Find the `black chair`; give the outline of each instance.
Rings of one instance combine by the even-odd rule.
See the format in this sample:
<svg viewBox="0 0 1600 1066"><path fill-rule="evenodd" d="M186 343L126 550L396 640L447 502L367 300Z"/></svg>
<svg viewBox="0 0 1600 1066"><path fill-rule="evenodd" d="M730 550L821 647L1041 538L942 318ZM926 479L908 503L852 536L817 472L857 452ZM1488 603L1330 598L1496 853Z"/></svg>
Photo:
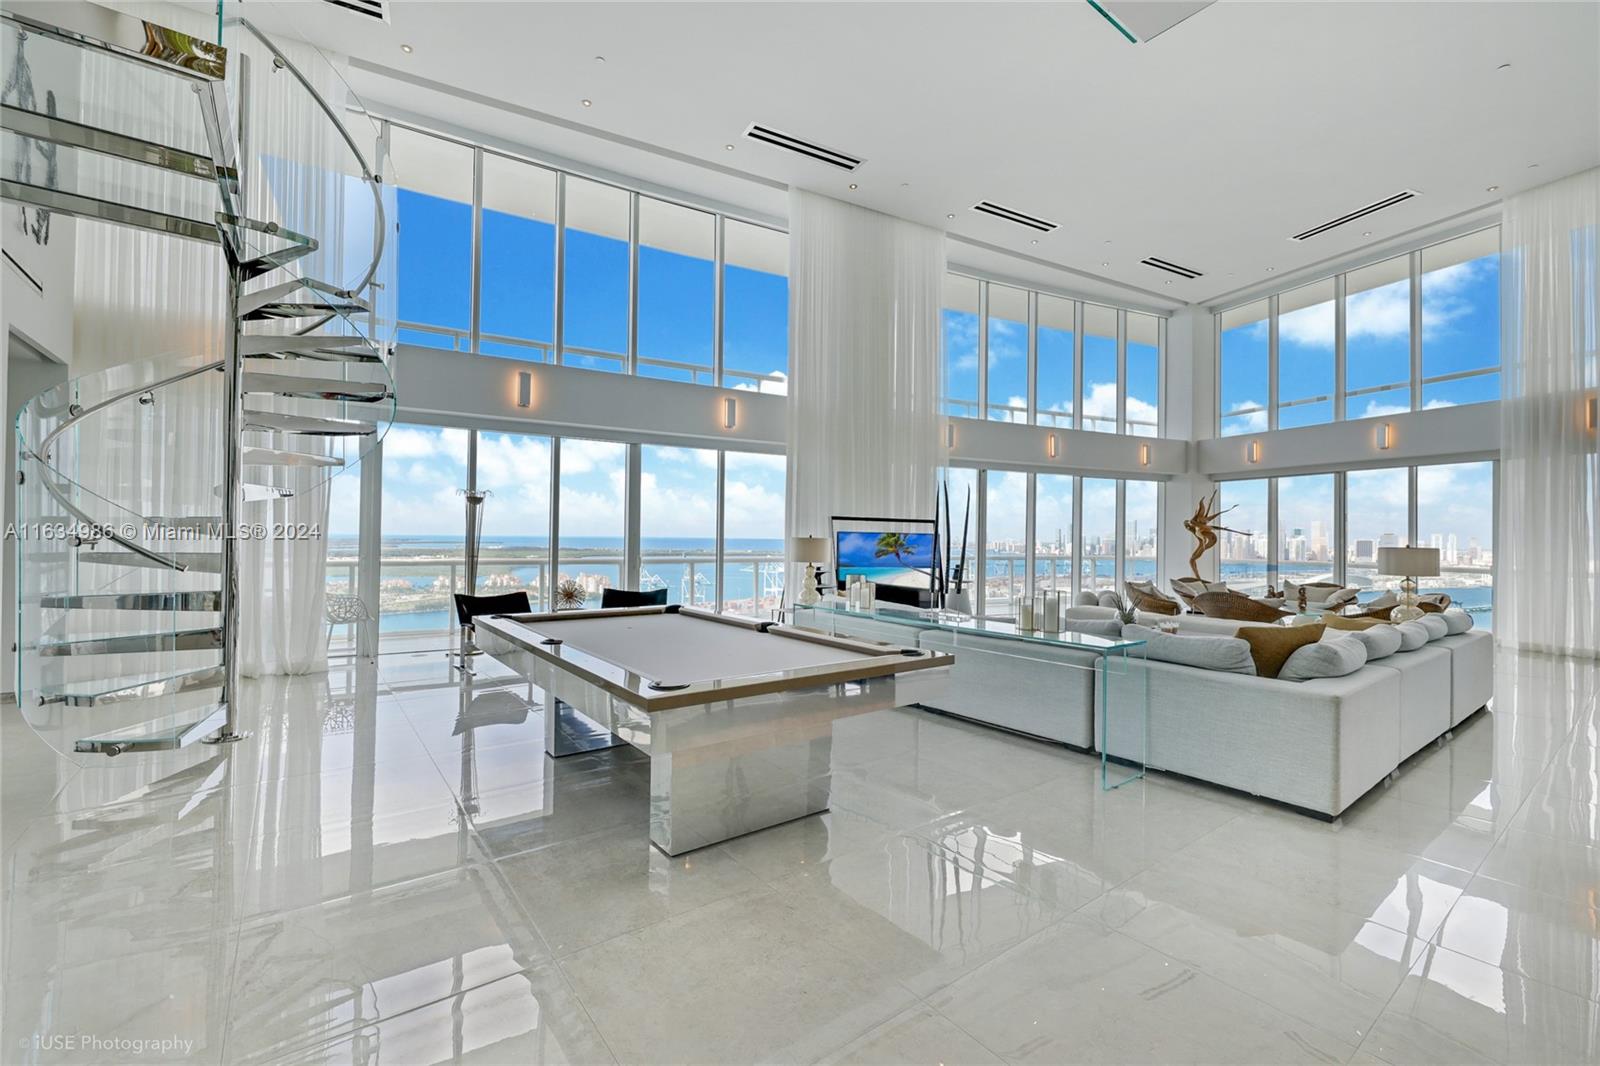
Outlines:
<svg viewBox="0 0 1600 1066"><path fill-rule="evenodd" d="M668 598L668 590L664 588L645 591L605 588L602 592L601 609L614 608L654 606L666 605Z"/></svg>
<svg viewBox="0 0 1600 1066"><path fill-rule="evenodd" d="M467 632L468 640L464 638L458 666L466 671L466 658L471 655L479 654L479 650L471 645L469 636L474 635L473 619L477 616L514 613L530 613L531 605L527 592L520 591L495 595L479 596L458 593L453 596L459 625Z"/></svg>

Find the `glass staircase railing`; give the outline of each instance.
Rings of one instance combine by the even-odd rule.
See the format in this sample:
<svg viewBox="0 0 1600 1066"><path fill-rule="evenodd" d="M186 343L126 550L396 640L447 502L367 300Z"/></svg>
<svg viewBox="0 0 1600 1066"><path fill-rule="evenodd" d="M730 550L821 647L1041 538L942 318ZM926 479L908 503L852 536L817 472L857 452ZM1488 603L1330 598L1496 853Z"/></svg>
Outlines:
<svg viewBox="0 0 1600 1066"><path fill-rule="evenodd" d="M333 65L308 44L273 41L241 19L227 24L224 49L109 11L89 29L51 26L2 12L0 50L6 61L2 140L9 164L0 195L46 217L49 211L219 244L227 265L228 313L192 353L150 360L130 351L128 362L73 379L30 400L18 416L17 522L18 592L17 691L23 716L55 750L75 758L179 747L198 739L237 739L235 707L240 617L237 541L224 530L271 527L280 501L325 491L326 480L355 465L393 421L395 212L375 129Z"/></svg>

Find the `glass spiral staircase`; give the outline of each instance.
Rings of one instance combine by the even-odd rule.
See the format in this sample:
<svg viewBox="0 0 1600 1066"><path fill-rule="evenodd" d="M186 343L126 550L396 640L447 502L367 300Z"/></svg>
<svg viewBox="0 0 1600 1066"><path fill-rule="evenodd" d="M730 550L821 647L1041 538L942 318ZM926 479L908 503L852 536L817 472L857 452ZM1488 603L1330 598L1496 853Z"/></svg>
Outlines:
<svg viewBox="0 0 1600 1066"><path fill-rule="evenodd" d="M328 61L306 44L275 41L243 19L226 24L220 45L97 8L92 24L68 26L2 11L4 211L27 227L47 226L51 214L74 216L80 226L127 226L194 266L192 284L169 296L172 312L193 325L188 351L132 351L28 400L16 421L16 693L27 722L57 751L80 760L236 738L241 612L277 590L253 588L277 539L317 535L326 519L327 481L366 454L393 421L392 341L396 216L375 127ZM170 284L172 258L142 277L139 259L112 287ZM128 258L78 264L77 271L122 269ZM126 301L146 313L161 313L162 299Z"/></svg>

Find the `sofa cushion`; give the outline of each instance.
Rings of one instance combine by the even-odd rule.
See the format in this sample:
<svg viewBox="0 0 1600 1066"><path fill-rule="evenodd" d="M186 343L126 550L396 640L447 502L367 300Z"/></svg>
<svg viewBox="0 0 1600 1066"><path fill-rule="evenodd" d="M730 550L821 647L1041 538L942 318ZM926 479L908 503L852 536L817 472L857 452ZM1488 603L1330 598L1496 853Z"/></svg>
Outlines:
<svg viewBox="0 0 1600 1066"><path fill-rule="evenodd" d="M1428 629L1413 621L1394 624L1393 628L1399 632L1402 638L1401 651L1403 652L1415 650L1426 645L1429 639Z"/></svg>
<svg viewBox="0 0 1600 1066"><path fill-rule="evenodd" d="M1108 590L1099 593L1097 600L1098 605L1102 607L1115 609L1121 607L1121 596L1117 592Z"/></svg>
<svg viewBox="0 0 1600 1066"><path fill-rule="evenodd" d="M1376 618L1349 618L1337 615L1326 615L1323 620L1328 628L1337 630L1352 631L1361 631L1370 629L1374 627L1392 625L1388 620Z"/></svg>
<svg viewBox="0 0 1600 1066"><path fill-rule="evenodd" d="M1079 593L1075 601L1075 606L1084 607L1095 607L1099 606L1099 597L1092 591L1084 590Z"/></svg>
<svg viewBox="0 0 1600 1066"><path fill-rule="evenodd" d="M1122 636L1123 624L1114 617L1109 619L1068 619L1063 622L1063 630L1116 640Z"/></svg>
<svg viewBox="0 0 1600 1066"><path fill-rule="evenodd" d="M1145 654L1148 659L1209 670L1245 674L1255 674L1256 668L1247 642L1231 636L1197 636L1166 634L1150 627L1130 625L1122 627L1122 636L1127 639L1145 640Z"/></svg>
<svg viewBox="0 0 1600 1066"><path fill-rule="evenodd" d="M1353 639L1359 641L1366 650L1366 657L1369 662L1389 657L1401 648L1402 638L1392 624L1352 630L1346 630L1333 627L1328 628L1324 635L1323 642L1340 639Z"/></svg>
<svg viewBox="0 0 1600 1066"><path fill-rule="evenodd" d="M1457 635L1468 631L1473 628L1475 621L1470 613L1460 608L1448 608L1440 616L1447 624L1449 635Z"/></svg>
<svg viewBox="0 0 1600 1066"><path fill-rule="evenodd" d="M1325 628L1321 623L1283 627L1241 627L1235 634L1249 645L1257 676L1276 678L1285 662L1297 648L1320 641Z"/></svg>
<svg viewBox="0 0 1600 1066"><path fill-rule="evenodd" d="M1426 614L1415 620L1417 624L1421 625L1427 630L1430 641L1437 640L1449 635L1449 625L1440 612L1435 614Z"/></svg>
<svg viewBox="0 0 1600 1066"><path fill-rule="evenodd" d="M1398 606L1400 601L1396 592L1386 591L1363 605L1366 609L1373 609Z"/></svg>
<svg viewBox="0 0 1600 1066"><path fill-rule="evenodd" d="M1223 592L1232 591L1225 582L1208 582L1202 582L1204 591L1211 592Z"/></svg>
<svg viewBox="0 0 1600 1066"><path fill-rule="evenodd" d="M1365 646L1352 635L1341 634L1333 639L1323 640L1295 649L1283 664L1277 676L1282 680L1295 681L1311 680L1316 678L1341 677L1361 669L1368 660Z"/></svg>

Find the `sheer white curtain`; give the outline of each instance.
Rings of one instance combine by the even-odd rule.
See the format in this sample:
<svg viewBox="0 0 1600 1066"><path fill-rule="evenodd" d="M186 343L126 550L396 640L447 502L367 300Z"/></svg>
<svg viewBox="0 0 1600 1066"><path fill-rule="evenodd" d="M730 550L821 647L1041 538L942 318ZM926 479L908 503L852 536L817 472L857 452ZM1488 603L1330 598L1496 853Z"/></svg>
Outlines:
<svg viewBox="0 0 1600 1066"><path fill-rule="evenodd" d="M946 257L943 232L797 189L790 196L790 364L787 475L787 534L826 536L832 514L910 518L933 517L935 476L941 460L940 304Z"/></svg>
<svg viewBox="0 0 1600 1066"><path fill-rule="evenodd" d="M1496 607L1497 637L1508 645L1539 651L1600 656L1600 454L1586 409L1600 387L1597 365L1597 325L1600 321L1600 271L1597 267L1597 232L1600 228L1600 168L1529 191L1505 201L1502 232L1502 379L1500 488Z"/></svg>
<svg viewBox="0 0 1600 1066"><path fill-rule="evenodd" d="M73 377L156 356L185 361L220 359L227 322L226 272L217 246L102 223L86 222L77 226ZM230 78L237 74L241 54L251 55L250 158L244 160L249 216L319 237L324 250L294 265L303 273L340 284L351 280L344 230L344 196L368 196L344 179L345 154L327 120L288 72L273 70L270 52L230 30ZM105 485L112 500L145 516L220 513L220 374L164 391L151 407L155 418L128 443L107 442L94 455L86 445L83 483ZM241 667L243 674L300 673L324 668L325 537L240 541ZM84 99L104 113L133 115L141 128L117 127L162 143L189 144L200 124L194 95L178 80L152 89L152 79L131 77L116 64L101 63L84 70ZM292 499L245 504L242 522L324 530L329 489L324 478L249 467L245 480L277 479L296 491ZM112 164L102 176L141 201L177 210L173 189L190 189L181 206L194 218L215 209L216 195L196 182L176 183L155 168ZM335 67L308 45L282 40L279 45L338 112L347 90ZM121 9L164 25L200 35L215 34L215 21L166 5L126 4ZM140 583L154 587L171 576L150 572L121 580L119 590ZM252 396L250 406L269 407L272 399ZM140 98L136 108L126 102L131 91ZM302 438L296 450L311 450ZM262 284L283 279L273 273Z"/></svg>

